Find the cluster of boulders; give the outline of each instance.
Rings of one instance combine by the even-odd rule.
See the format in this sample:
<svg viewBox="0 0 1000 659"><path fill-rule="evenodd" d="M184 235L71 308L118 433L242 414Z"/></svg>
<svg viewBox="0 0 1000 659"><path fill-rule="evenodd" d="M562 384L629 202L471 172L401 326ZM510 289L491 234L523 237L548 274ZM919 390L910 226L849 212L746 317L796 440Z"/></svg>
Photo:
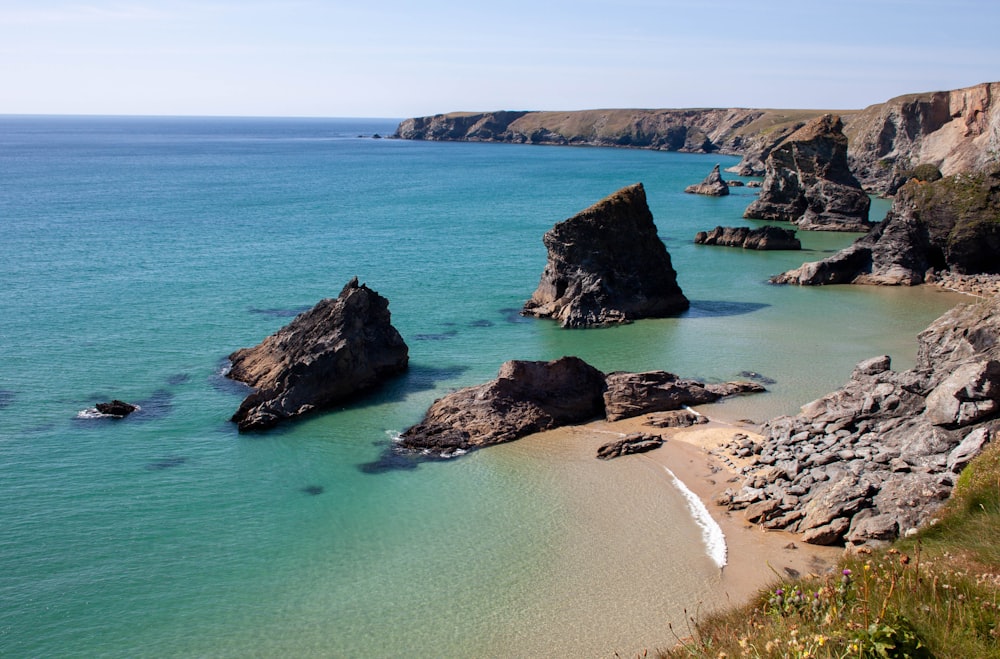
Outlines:
<svg viewBox="0 0 1000 659"><path fill-rule="evenodd" d="M804 541L816 544L862 543L892 539L928 521L953 488L958 473L1000 429L1000 297L989 302L955 307L920 334L917 366L904 372L891 371L889 356L877 357L858 364L846 386L803 407L799 415L779 417L764 424L762 443L738 437L726 448L733 457L753 459L739 488L725 490L717 502L742 511L748 520L768 528L802 532Z"/></svg>
<svg viewBox="0 0 1000 659"><path fill-rule="evenodd" d="M397 443L399 447L432 455L449 456L465 451L514 440L533 433L601 418L611 421L662 411L681 410L686 406L714 402L725 396L765 391L763 386L750 382L707 384L662 371L638 373L617 372L606 375L577 357L564 357L553 361L508 361L502 365L497 378L487 383L458 390L439 399L430 406L422 421L403 432Z"/></svg>

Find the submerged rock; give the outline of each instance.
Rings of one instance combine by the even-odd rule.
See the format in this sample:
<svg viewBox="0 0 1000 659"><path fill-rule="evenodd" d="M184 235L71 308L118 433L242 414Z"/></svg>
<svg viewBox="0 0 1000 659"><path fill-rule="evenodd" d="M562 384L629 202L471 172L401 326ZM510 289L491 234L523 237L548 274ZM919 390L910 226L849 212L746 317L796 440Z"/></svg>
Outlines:
<svg viewBox="0 0 1000 659"><path fill-rule="evenodd" d="M871 201L848 168L847 153L847 142L840 117L828 114L814 119L788 137L769 153L765 165L766 169L760 196L745 210L744 217L752 219L775 220L791 222L806 230L849 231L866 231L873 225L867 220Z"/></svg>
<svg viewBox="0 0 1000 659"><path fill-rule="evenodd" d="M568 328L594 327L625 323L641 318L670 316L686 310L690 304L678 285L669 254L659 237L647 204L644 187L640 183L622 189L574 216L558 224L544 235L543 241L548 251L548 261L537 289L523 308L523 314L556 320Z"/></svg>
<svg viewBox="0 0 1000 659"><path fill-rule="evenodd" d="M748 227L727 227L717 226L713 231L696 233L694 243L699 244L737 247L746 249L765 250L801 250L801 242L795 236L795 230L768 225L752 229Z"/></svg>
<svg viewBox="0 0 1000 659"><path fill-rule="evenodd" d="M686 193L699 194L711 196L724 196L730 194L729 185L722 179L720 171L720 166L717 164L706 178L701 183L688 186L684 190Z"/></svg>
<svg viewBox="0 0 1000 659"><path fill-rule="evenodd" d="M139 409L139 406L135 405L116 399L109 402L97 403L95 407L97 411L102 415L119 418L123 418Z"/></svg>
<svg viewBox="0 0 1000 659"><path fill-rule="evenodd" d="M283 420L330 406L376 386L387 378L405 371L408 365L408 348L396 329L391 324L387 300L355 278L344 287L338 298L323 300L255 347L238 350L229 356L232 366L227 376L255 388L254 392L245 399L231 420L237 423L241 431L268 428Z"/></svg>

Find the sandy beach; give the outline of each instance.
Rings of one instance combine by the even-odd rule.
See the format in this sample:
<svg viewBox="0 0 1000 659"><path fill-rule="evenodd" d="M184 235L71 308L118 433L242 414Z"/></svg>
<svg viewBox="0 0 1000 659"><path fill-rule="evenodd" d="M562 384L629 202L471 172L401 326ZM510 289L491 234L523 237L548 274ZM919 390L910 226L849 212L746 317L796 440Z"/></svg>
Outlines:
<svg viewBox="0 0 1000 659"><path fill-rule="evenodd" d="M803 543L798 535L781 531L769 531L746 521L740 511L731 511L712 502L715 496L727 488L738 486L743 479L736 471L743 465L738 460L726 462L711 452L739 433L759 437L758 427L747 423L724 421L711 417L712 405L695 410L711 419L709 423L685 428L660 429L646 424L655 414L614 422L596 421L575 429L579 433L585 433L588 429L608 440L607 432L627 434L638 432L663 436L666 441L660 448L646 453L622 457L617 460L642 460L667 468L695 494L699 497L724 533L727 547L727 563L721 581L723 592L719 593L715 605L739 604L747 601L761 589L777 582L781 579L799 575L822 574L834 567L845 550L840 547L822 547ZM664 487L674 488L670 475L663 471ZM711 609L712 602L705 602L706 607Z"/></svg>

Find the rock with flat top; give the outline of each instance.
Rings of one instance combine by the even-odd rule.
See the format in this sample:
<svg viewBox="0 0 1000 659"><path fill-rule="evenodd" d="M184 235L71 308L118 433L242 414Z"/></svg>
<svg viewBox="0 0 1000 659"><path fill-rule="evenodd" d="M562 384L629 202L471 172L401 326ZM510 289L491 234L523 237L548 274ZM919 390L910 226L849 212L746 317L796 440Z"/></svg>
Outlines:
<svg viewBox="0 0 1000 659"><path fill-rule="evenodd" d="M795 236L795 230L769 225L756 228L744 227L728 227L718 226L713 230L696 234L694 242L698 244L736 247L745 249L762 250L801 250L801 242Z"/></svg>

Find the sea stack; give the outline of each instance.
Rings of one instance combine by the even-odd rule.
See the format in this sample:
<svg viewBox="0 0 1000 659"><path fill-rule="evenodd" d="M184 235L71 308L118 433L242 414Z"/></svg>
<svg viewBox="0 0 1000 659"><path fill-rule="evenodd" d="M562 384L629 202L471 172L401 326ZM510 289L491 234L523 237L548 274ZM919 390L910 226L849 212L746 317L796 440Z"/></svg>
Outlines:
<svg viewBox="0 0 1000 659"><path fill-rule="evenodd" d="M240 349L229 356L232 366L227 376L256 388L242 403L232 418L241 431L269 428L282 420L330 406L373 388L389 377L404 372L408 365L408 347L391 323L387 300L354 277L336 298L323 300L255 347Z"/></svg>
<svg viewBox="0 0 1000 659"><path fill-rule="evenodd" d="M688 186L684 190L686 193L699 194L711 196L724 196L730 194L729 185L721 178L720 166L717 164L706 178L701 183Z"/></svg>
<svg viewBox="0 0 1000 659"><path fill-rule="evenodd" d="M848 143L840 116L827 114L813 120L793 133L770 152L765 163L765 176L759 198L746 209L744 217L751 219L788 221L794 223L802 230L849 231L865 232L872 226L868 219L870 200L848 167L847 153Z"/></svg>
<svg viewBox="0 0 1000 659"><path fill-rule="evenodd" d="M670 316L686 310L690 304L678 285L670 256L658 235L642 184L638 183L620 190L555 226L544 234L543 241L548 251L548 260L537 289L522 310L522 314L557 320L566 328L598 327L631 322L641 318Z"/></svg>

